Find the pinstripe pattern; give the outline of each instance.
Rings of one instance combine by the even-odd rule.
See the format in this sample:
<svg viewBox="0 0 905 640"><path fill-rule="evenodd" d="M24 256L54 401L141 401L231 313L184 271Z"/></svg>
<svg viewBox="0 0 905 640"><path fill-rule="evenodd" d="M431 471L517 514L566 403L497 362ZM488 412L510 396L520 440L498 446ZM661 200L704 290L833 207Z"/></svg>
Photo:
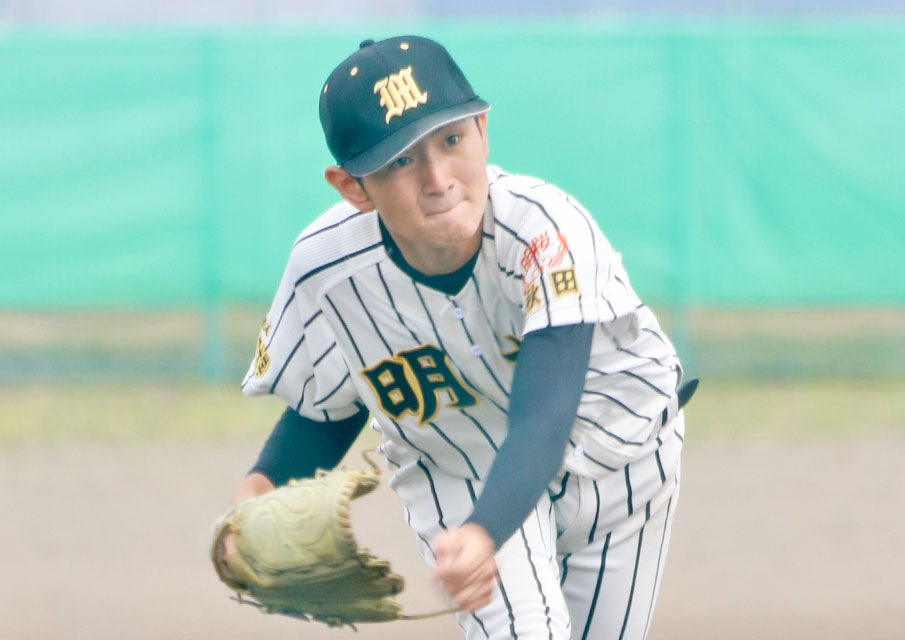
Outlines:
<svg viewBox="0 0 905 640"><path fill-rule="evenodd" d="M602 498L601 505L592 505L573 489L555 503L561 519L572 522L571 529L560 532L559 557L560 579L563 590L572 598L571 610L574 638L644 638L648 632L669 539L669 530L678 489L678 468L681 443L673 430L666 440L660 456L649 455L634 462L623 470L602 480L580 479L578 483ZM669 474L661 479L659 469L665 468ZM562 486L551 482L551 491Z"/></svg>
<svg viewBox="0 0 905 640"><path fill-rule="evenodd" d="M601 587L606 569L607 554L612 533L607 533L604 544L599 563L599 568L588 613L585 620L581 637L584 640L588 637L597 607L597 603L600 596Z"/></svg>
<svg viewBox="0 0 905 640"><path fill-rule="evenodd" d="M406 520L415 533L427 561L432 562L431 540L439 531L461 525L483 490L483 481L507 435L507 418L516 349L529 331L583 322L595 325L590 360L563 465L536 507L497 554L498 576L493 602L479 611L457 615L468 639L541 638L644 638L650 623L674 510L682 436L675 398L682 371L675 350L654 316L633 291L620 259L589 213L574 199L548 183L489 167L490 192L481 243L473 268L450 288L424 278L393 259L394 244L384 241L376 212L359 212L344 203L329 209L298 237L259 338L259 351L241 385L247 394L277 394L303 415L315 420L340 420L367 406L383 439L381 449L393 471L392 486L404 503Z"/></svg>

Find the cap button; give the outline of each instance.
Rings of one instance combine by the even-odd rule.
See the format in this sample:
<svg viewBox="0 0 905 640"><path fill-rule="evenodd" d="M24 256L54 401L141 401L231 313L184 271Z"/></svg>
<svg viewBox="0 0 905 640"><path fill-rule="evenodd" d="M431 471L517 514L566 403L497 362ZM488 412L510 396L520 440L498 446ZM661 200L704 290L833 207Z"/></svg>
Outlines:
<svg viewBox="0 0 905 640"><path fill-rule="evenodd" d="M360 49L375 44L375 41L372 39L365 39L367 40L362 41L359 46Z"/></svg>

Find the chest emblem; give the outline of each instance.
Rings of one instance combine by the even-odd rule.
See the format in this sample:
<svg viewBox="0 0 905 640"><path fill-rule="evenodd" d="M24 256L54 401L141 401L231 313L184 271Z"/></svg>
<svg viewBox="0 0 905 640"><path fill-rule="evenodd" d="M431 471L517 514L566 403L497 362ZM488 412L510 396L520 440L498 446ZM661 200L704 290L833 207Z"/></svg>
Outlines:
<svg viewBox="0 0 905 640"><path fill-rule="evenodd" d="M430 344L396 352L393 357L383 360L371 367L362 369L361 373L373 390L383 411L398 421L406 412L417 416L419 426L435 417L442 401L447 408L459 409L475 406L478 402L477 394L460 376L453 367L446 353Z"/></svg>

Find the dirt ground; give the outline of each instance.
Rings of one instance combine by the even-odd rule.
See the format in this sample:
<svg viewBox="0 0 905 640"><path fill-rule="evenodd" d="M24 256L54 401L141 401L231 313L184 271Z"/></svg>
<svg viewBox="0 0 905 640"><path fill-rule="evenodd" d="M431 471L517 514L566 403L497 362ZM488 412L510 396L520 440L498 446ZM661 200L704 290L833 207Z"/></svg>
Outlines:
<svg viewBox="0 0 905 640"><path fill-rule="evenodd" d="M460 638L453 618L361 626L358 633L263 614L230 601L228 590L218 582L206 554L211 521L225 508L228 496L261 444L255 441L213 444L196 441L188 443L16 445L0 449L0 513L4 513L0 539L5 553L0 591L0 638L63 640L241 638L293 639ZM905 437L902 433L796 443L688 441L682 490L670 554L649 640L698 638L905 639L905 546L902 539L905 528ZM354 514L364 544L390 559L409 582L400 599L410 613L443 607L443 599L425 571L394 495L383 485L377 494L355 502Z"/></svg>

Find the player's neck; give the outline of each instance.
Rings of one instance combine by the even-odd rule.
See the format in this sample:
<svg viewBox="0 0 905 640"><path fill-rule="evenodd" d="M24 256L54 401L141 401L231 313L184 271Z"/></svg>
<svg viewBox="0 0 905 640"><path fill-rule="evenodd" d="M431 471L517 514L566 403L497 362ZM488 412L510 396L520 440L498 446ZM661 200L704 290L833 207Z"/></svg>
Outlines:
<svg viewBox="0 0 905 640"><path fill-rule="evenodd" d="M462 263L455 267L444 272L432 274L418 268L409 261L408 256L404 254L385 226L380 222L380 228L387 254L400 269L416 281L449 294L455 294L460 291L472 273L480 249L480 235L478 241L478 245Z"/></svg>
<svg viewBox="0 0 905 640"><path fill-rule="evenodd" d="M400 258L412 269L426 276L436 276L453 273L470 261L480 248L482 236L482 228L478 228L475 234L468 242L455 246L438 246L425 243L421 244L405 242L403 239L394 237L381 221L381 232L389 252L394 249Z"/></svg>

